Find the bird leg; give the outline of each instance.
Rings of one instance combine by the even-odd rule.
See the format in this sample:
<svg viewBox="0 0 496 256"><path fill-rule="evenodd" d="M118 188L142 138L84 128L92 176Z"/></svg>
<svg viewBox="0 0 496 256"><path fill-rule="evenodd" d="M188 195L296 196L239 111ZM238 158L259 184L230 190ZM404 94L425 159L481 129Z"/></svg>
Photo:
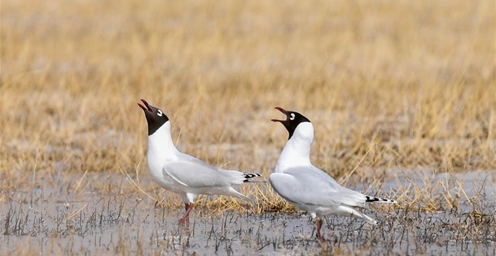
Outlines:
<svg viewBox="0 0 496 256"><path fill-rule="evenodd" d="M190 212L193 208L193 203L185 203L185 209L186 211L183 217L179 220L179 224L183 225L184 224L188 224L189 226L189 214Z"/></svg>
<svg viewBox="0 0 496 256"><path fill-rule="evenodd" d="M323 239L323 238L320 231L321 231L322 223L323 225L323 220L319 218L317 218L315 219L316 225L316 229L317 227L316 234L317 238L322 241Z"/></svg>

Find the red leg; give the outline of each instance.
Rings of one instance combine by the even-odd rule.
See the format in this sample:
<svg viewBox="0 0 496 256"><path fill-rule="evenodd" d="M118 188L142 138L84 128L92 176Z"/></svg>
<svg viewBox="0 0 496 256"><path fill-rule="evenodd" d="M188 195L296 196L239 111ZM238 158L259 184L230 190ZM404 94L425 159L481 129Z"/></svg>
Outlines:
<svg viewBox="0 0 496 256"><path fill-rule="evenodd" d="M189 214L190 212L193 208L193 204L191 203L186 203L185 205L185 209L186 211L183 217L179 220L179 224L183 225L184 224L186 223L189 224Z"/></svg>
<svg viewBox="0 0 496 256"><path fill-rule="evenodd" d="M186 225L189 227L190 220L189 215L190 212L193 208L193 203L188 204L190 205L185 205L186 213L184 214L187 214Z"/></svg>
<svg viewBox="0 0 496 256"><path fill-rule="evenodd" d="M321 219L318 219L316 223L317 230L316 233L317 238L322 241L323 239L323 238L320 231L321 231L321 229L323 222Z"/></svg>

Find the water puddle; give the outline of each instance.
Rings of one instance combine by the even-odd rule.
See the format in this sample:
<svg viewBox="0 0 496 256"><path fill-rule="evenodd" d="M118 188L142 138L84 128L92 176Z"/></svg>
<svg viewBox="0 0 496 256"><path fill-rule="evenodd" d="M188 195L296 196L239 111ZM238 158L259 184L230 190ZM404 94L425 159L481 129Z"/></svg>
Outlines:
<svg viewBox="0 0 496 256"><path fill-rule="evenodd" d="M1 253L8 254L152 254L168 255L172 254L205 255L255 255L338 254L401 254L464 255L469 254L496 255L494 184L494 175L490 172L455 174L439 174L403 171L397 178L386 182L385 187L396 189L409 186L410 182L425 187L425 175L431 175L431 184L460 182L450 193L471 197L477 196L482 203L478 205L484 211L476 213L469 202L458 210L444 211L404 210L388 206L363 211L381 221L378 226L373 227L358 220L342 217L326 217L323 229L324 243L314 239L314 225L308 216L301 212L293 213L266 213L257 215L227 211L211 216L204 213L209 210L199 206L192 215L189 227L179 226L177 221L185 211L156 205L154 200L136 193L122 175L103 175L93 174L95 182L80 189L78 182L81 176L72 177L73 182L65 185L51 186L37 186L29 191L14 191L4 194L1 201ZM99 183L112 183L109 189Z"/></svg>

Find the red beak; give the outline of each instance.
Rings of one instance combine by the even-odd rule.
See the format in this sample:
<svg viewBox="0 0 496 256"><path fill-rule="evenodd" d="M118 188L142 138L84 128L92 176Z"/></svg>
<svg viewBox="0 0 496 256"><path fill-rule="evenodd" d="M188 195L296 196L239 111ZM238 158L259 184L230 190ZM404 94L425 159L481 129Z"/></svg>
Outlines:
<svg viewBox="0 0 496 256"><path fill-rule="evenodd" d="M146 113L146 111L153 112L153 111L150 107L150 106L146 100L142 99L140 100L142 101L144 105L142 105L139 103L137 103L139 107L143 109Z"/></svg>
<svg viewBox="0 0 496 256"><path fill-rule="evenodd" d="M281 112L286 115L286 110L282 109L284 108L279 107L275 107L275 109L280 111ZM276 122L283 122L286 120L272 119L271 120L271 121Z"/></svg>

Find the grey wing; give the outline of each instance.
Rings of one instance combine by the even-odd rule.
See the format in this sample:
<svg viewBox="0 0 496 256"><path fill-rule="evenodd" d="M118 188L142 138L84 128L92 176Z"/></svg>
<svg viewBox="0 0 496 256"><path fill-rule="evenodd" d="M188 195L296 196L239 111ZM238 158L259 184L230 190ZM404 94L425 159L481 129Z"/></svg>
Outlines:
<svg viewBox="0 0 496 256"><path fill-rule="evenodd" d="M313 166L307 167L296 167L290 168L284 171L284 173L294 176L297 179L308 184L318 183L322 187L319 189L325 189L330 192L338 192L342 187L330 176L328 174Z"/></svg>
<svg viewBox="0 0 496 256"><path fill-rule="evenodd" d="M277 193L290 202L299 205L327 205L332 204L334 200L330 195L332 194L332 189L323 182L313 178L299 179L301 178L285 173L274 173L269 176L269 180L272 186Z"/></svg>
<svg viewBox="0 0 496 256"><path fill-rule="evenodd" d="M334 179L324 172L315 167L310 168L293 168L284 172L292 176L306 186L312 187L311 189L315 190L314 196L327 201L319 201L321 205L327 205L331 202L351 206L363 206L366 200L366 196L356 191L340 186Z"/></svg>
<svg viewBox="0 0 496 256"><path fill-rule="evenodd" d="M179 152L179 161L186 161L195 163L206 166L207 167L213 167L211 166L205 162L197 158L187 154Z"/></svg>
<svg viewBox="0 0 496 256"><path fill-rule="evenodd" d="M317 176L325 182L326 182L332 187L337 190L341 187L337 181L333 179L330 175L323 171L312 165L308 167L304 167L304 171L312 174L313 175ZM301 173L302 169L303 168L292 168L287 171L287 173L296 174L296 175Z"/></svg>
<svg viewBox="0 0 496 256"><path fill-rule="evenodd" d="M185 186L192 187L225 187L231 185L230 181L230 177L223 172L214 167L208 165L202 162L178 161L173 161L165 164L163 169L165 173L177 182Z"/></svg>

